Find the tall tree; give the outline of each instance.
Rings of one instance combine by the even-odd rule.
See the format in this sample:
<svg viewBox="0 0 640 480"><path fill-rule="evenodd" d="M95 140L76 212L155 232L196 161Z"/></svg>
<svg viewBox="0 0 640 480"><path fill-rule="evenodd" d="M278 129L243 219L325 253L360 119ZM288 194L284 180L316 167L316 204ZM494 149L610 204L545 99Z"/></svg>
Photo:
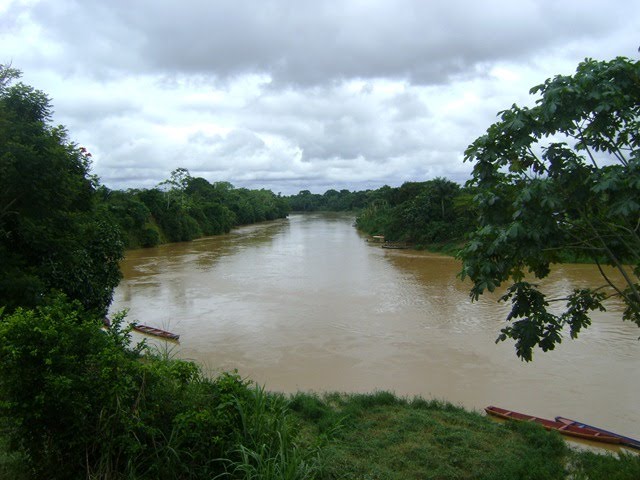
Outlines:
<svg viewBox="0 0 640 480"><path fill-rule="evenodd" d="M612 295L619 298L627 305L622 318L640 324L640 115L640 62L621 57L607 62L584 60L572 76L557 76L531 89L531 93L541 95L533 108L513 106L499 114L501 118L466 150L466 159L475 162L471 185L479 190L475 200L479 215L479 227L471 236L461 255L463 262L462 276L472 279L471 297L475 300L487 290L492 291L505 282L509 285L503 300L512 302L512 309L507 318L509 325L502 329L497 341L514 338L517 356L529 362L535 349L551 350L562 341L563 329L568 327L571 338L590 325L590 312L605 309L603 301ZM564 299L550 299L534 281L549 275L551 265L567 254L591 259L601 271L603 283L600 287L577 289ZM564 312L557 314L549 310L549 304L564 301ZM605 264L613 267L617 274L615 278L606 271Z"/></svg>
<svg viewBox="0 0 640 480"><path fill-rule="evenodd" d="M0 305L12 309L18 306L35 306L53 289L60 290L95 311L104 312L111 301L113 289L121 279L118 264L123 252L117 227L95 215L94 200L97 181L89 174L90 155L85 149L70 142L63 127L51 125L51 107L47 94L21 83L9 85L20 74L16 71L0 65Z"/></svg>

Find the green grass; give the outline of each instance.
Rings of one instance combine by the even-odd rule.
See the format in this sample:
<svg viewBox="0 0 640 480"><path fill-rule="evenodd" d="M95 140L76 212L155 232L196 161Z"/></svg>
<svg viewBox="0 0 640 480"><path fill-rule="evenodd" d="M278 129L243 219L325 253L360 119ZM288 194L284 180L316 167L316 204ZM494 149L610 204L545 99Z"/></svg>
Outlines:
<svg viewBox="0 0 640 480"><path fill-rule="evenodd" d="M478 413L468 411L445 402L398 398L389 392L378 392L367 395L328 394L323 396L301 393L292 397L290 407L300 420L303 430L328 439L322 453L324 466L322 479L434 479L523 480L568 479L583 480L592 479L623 480L640 479L640 462L636 456L618 457L580 453L570 450L558 434L545 431L541 426L524 423L497 423Z"/></svg>
<svg viewBox="0 0 640 480"><path fill-rule="evenodd" d="M268 393L261 387L256 386L252 390L249 403L237 403L237 408L240 414L241 427L237 441L237 448L233 450L231 458L225 460L227 470L230 478L270 480L303 480L317 477L321 471L319 449L312 442L301 440L289 416L288 402L283 395Z"/></svg>
<svg viewBox="0 0 640 480"><path fill-rule="evenodd" d="M621 480L640 479L640 455L623 453L620 456L596 454L592 452L576 452L572 457L571 463L573 476L571 480L595 480L599 479L614 480Z"/></svg>
<svg viewBox="0 0 640 480"><path fill-rule="evenodd" d="M240 421L233 447L226 458L209 459L225 465L219 479L330 480L344 479L393 480L397 479L452 480L556 480L636 480L640 478L640 456L628 454L615 455L573 451L557 433L545 431L540 425L514 422L498 423L477 412L468 411L443 401L401 398L384 391L367 394L321 394L299 393L289 397L268 392L256 385L240 397L230 398L233 410L238 412ZM26 457L18 453L9 454L5 437L0 429L0 479L29 479ZM174 471L183 473L172 478L210 478L176 465ZM112 478L152 478L126 474Z"/></svg>

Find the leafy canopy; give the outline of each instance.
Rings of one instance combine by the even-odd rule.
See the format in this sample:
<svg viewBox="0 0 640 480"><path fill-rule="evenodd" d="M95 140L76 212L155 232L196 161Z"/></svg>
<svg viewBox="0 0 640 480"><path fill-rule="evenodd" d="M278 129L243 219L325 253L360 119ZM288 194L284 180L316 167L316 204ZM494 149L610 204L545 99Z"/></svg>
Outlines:
<svg viewBox="0 0 640 480"><path fill-rule="evenodd" d="M0 65L0 306L5 305L9 312L19 306L30 307L41 304L43 299L54 289L62 291L72 298L81 301L85 307L100 312L106 311L120 277L118 262L123 253L119 232L108 220L100 217L95 207L96 179L89 174L90 156L85 149L69 141L63 126L51 126L51 106L46 94L22 83L10 84L20 76L17 70Z"/></svg>
<svg viewBox="0 0 640 480"><path fill-rule="evenodd" d="M479 224L460 255L463 261L462 278L469 277L473 283L470 296L475 300L486 291L492 291L505 282L510 285L501 300L511 301L512 309L497 341L515 339L516 353L522 360L531 361L534 347L551 350L562 341L562 331L567 325L572 338L589 325L591 311L605 309L603 301L612 296L620 298L626 307L622 318L640 324L640 148L640 62L620 57L607 62L585 59L572 76L557 76L531 89L530 93L541 95L533 108L514 106L499 113L501 118L467 148L464 158L475 163L469 186L479 189L475 199ZM591 260L600 270L603 282L600 287L575 290L564 299L550 299L532 279L542 279L550 273L550 265L568 257ZM565 303L564 312L554 314L548 307L557 300Z"/></svg>

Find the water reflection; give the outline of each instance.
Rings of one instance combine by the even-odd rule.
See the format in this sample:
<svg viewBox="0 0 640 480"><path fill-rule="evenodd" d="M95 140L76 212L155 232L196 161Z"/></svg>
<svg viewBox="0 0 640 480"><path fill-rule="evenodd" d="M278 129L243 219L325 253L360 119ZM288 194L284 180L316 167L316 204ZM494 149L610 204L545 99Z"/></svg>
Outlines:
<svg viewBox="0 0 640 480"><path fill-rule="evenodd" d="M130 308L129 318L181 333L180 356L197 360L212 370L234 368L275 390L292 391L299 389L357 391L388 389L404 394L418 394L447 399L478 410L491 403L545 417L560 415L581 419L631 435L640 435L640 408L636 401L640 392L639 328L619 320L620 305L613 305L611 311L595 315L594 324L577 342L565 341L558 350L536 357L532 365L517 361L511 343L493 344L510 307L496 303L497 294L471 304L467 286L456 277L461 265L452 258L419 252L386 250L370 243L353 228L350 215L293 215L287 220L240 228L227 235L129 253L123 264L124 280L117 290L113 309ZM543 286L560 297L575 288L599 283L597 271L588 265L558 266Z"/></svg>

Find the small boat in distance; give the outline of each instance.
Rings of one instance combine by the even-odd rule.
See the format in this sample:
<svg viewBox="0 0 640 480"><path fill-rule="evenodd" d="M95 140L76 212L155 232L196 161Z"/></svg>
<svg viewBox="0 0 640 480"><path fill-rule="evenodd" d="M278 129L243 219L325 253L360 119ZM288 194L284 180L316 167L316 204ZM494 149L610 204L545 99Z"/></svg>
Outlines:
<svg viewBox="0 0 640 480"><path fill-rule="evenodd" d="M554 430L561 434L583 439L613 444L620 444L622 438L612 435L587 427L582 428L574 425L570 425L557 421L551 420L511 411L493 406L489 406L484 409L489 414L501 418L532 422L542 425L546 430Z"/></svg>
<svg viewBox="0 0 640 480"><path fill-rule="evenodd" d="M406 243L400 242L394 242L386 241L386 242L382 244L382 248L389 249L408 249L409 247Z"/></svg>
<svg viewBox="0 0 640 480"><path fill-rule="evenodd" d="M587 424L563 417L559 416L554 418L558 422L565 424L574 426L579 428L595 430L607 435L618 437L621 439L621 444L630 447L637 449L640 449L640 440L635 439L621 435Z"/></svg>
<svg viewBox="0 0 640 480"><path fill-rule="evenodd" d="M143 333L172 340L178 341L180 336L177 334L173 333L157 328L141 324L133 323L131 325L133 330Z"/></svg>

